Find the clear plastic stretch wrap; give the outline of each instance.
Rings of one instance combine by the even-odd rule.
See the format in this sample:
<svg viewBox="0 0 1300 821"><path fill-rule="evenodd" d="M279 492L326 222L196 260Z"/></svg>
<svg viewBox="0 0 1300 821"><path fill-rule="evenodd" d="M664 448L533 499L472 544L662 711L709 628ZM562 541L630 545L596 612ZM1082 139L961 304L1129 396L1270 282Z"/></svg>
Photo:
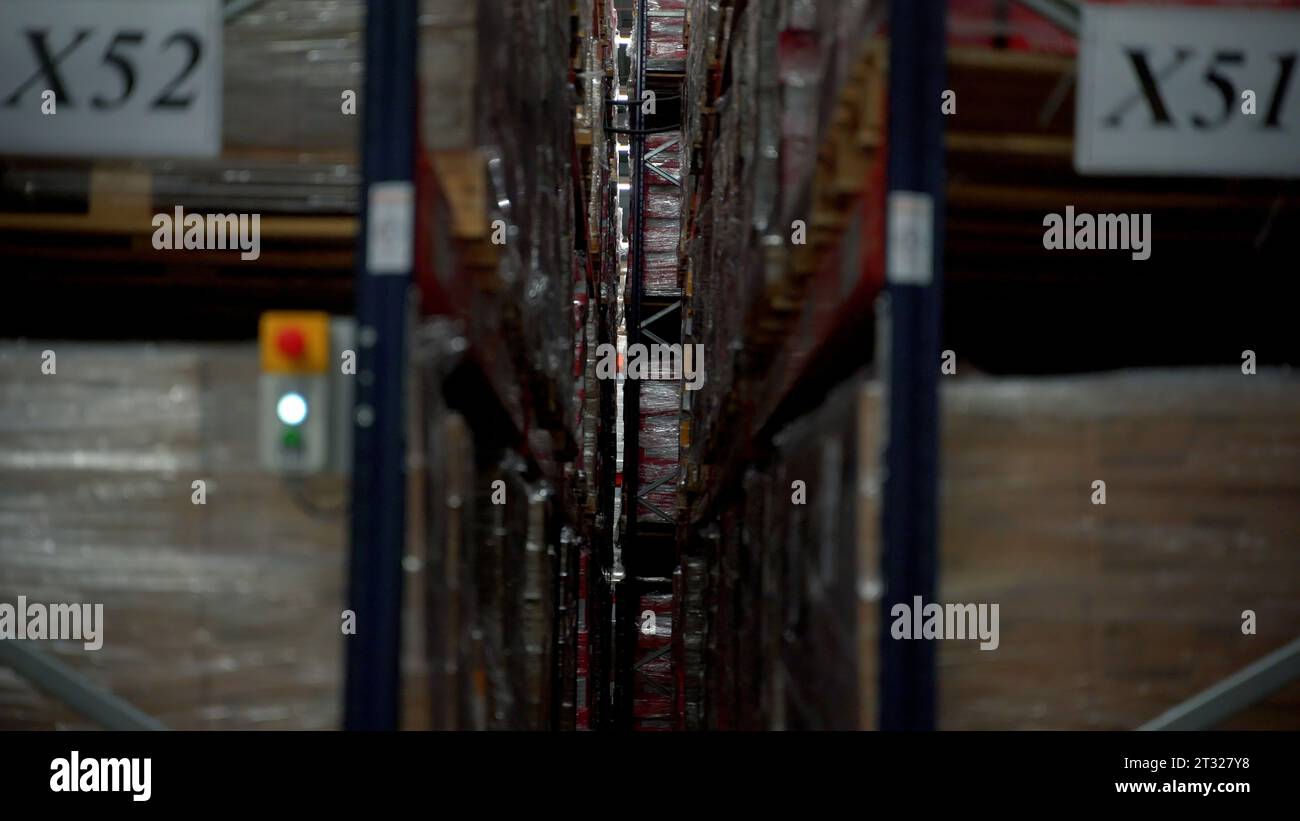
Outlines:
<svg viewBox="0 0 1300 821"><path fill-rule="evenodd" d="M508 0L502 1L424 0L424 11L430 22L421 33L421 136L425 147L452 159L439 168L438 174L478 174L463 167L483 162L486 187L481 200L461 194L460 206L471 211L475 226L505 225L505 243L491 246L499 256L489 276L477 278L470 308L461 305L473 340L502 339L520 381L548 421L560 419L571 432L578 409L573 383L573 280L580 271L571 240L578 231L573 207L575 94L570 84L570 5L559 0ZM448 196L457 194L456 180L444 177L441 181Z"/></svg>
<svg viewBox="0 0 1300 821"><path fill-rule="evenodd" d="M939 603L998 605L997 648L984 650L979 640L938 640L939 727L950 729L1133 729L1294 639L1300 628L1300 381L1287 371L1246 376L1231 370L1134 371L1054 378L953 380L943 388ZM709 726L805 728L876 727L879 641L892 617L881 612L880 538L883 389L872 382L846 385L817 410L781 432L771 466L746 476L744 497L719 516L719 539L709 541L711 575L686 586L690 601L707 582L710 611L703 664L685 672L688 681L702 669ZM1225 723L1227 729L1300 729L1300 685L1292 684ZM806 504L791 496L795 480L805 482ZM1247 610L1256 614L1252 633L1242 630ZM1105 505L1098 502L1098 481L1105 482Z"/></svg>
<svg viewBox="0 0 1300 821"><path fill-rule="evenodd" d="M681 381L643 380L640 387L640 404L641 420L639 438L640 455L639 466L639 480L643 503L638 508L638 518L671 522L676 514L676 502L678 482L675 478L679 467L679 446L680 412L682 385ZM646 493L645 489L660 481L656 488ZM653 506L655 510L647 509L647 504Z"/></svg>
<svg viewBox="0 0 1300 821"><path fill-rule="evenodd" d="M339 614L344 605L344 518L320 510L343 503L342 481L322 476L305 489L319 508L313 516L295 504L297 493L258 468L256 429L258 354L253 344L218 345L81 344L48 342L0 345L0 601L103 604L102 649L90 651L73 641L35 641L30 644L175 729L328 729L338 726L343 666ZM0 729L92 728L96 727L0 665ZM42 373L43 351L54 352L55 373Z"/></svg>
<svg viewBox="0 0 1300 821"><path fill-rule="evenodd" d="M1000 602L1000 647L982 652L977 643L949 641L941 645L940 725L949 728L1132 729L1300 635L1300 379L1288 371L1262 371L1250 377L1232 369L1146 370L1092 376L956 382L944 392L944 482L940 581L946 602ZM1224 725L1239 728L1300 729L1300 685L1294 684ZM1257 616L1256 634L1243 635L1243 613L1250 609ZM1097 480L1105 483L1105 504L1096 504Z"/></svg>
<svg viewBox="0 0 1300 821"><path fill-rule="evenodd" d="M706 659L715 658L707 644L710 633L708 623L711 603L707 598L708 560L703 555L683 556L682 565L674 572L674 602L677 609L674 636L676 646L674 664L678 684L676 705L677 709L677 728L685 730L698 730L704 728L703 713L706 705L704 691ZM762 679L754 678L750 682L757 687Z"/></svg>
<svg viewBox="0 0 1300 821"><path fill-rule="evenodd" d="M588 511L594 513L597 505L601 472L598 434L600 427L601 399L601 383L596 377L597 354L599 347L596 341L599 319L598 304L589 306L586 333L587 337L582 430L583 444L582 465L586 475L588 494L586 507Z"/></svg>
<svg viewBox="0 0 1300 821"><path fill-rule="evenodd" d="M420 0L419 76L421 100L419 112L421 139L428 150L469 148L475 145L482 127L481 106L483 96L479 87L485 63L491 54L479 21L483 3L478 0Z"/></svg>
<svg viewBox="0 0 1300 821"><path fill-rule="evenodd" d="M633 692L633 729L640 731L660 731L673 729L675 683L672 656L669 652L673 634L673 596L669 594L642 594L637 613L638 624Z"/></svg>
<svg viewBox="0 0 1300 821"><path fill-rule="evenodd" d="M600 412L600 387L596 377L596 367L598 346L596 340L597 311L583 295L583 324L576 332L582 340L578 365L580 369L579 394L576 410L581 440L582 449L579 467L584 474L588 509L594 511L596 496L596 480L597 436Z"/></svg>
<svg viewBox="0 0 1300 821"><path fill-rule="evenodd" d="M686 69L682 85L683 102L681 113L684 135L692 138L685 141L683 163L686 168L692 168L697 161L694 140L702 140L706 111L703 105L688 104L684 101L704 100L711 92L712 78L709 68L718 49L719 22L722 14L719 0L687 0L687 23L689 32ZM684 199L689 202L699 182L693 174L683 179Z"/></svg>
<svg viewBox="0 0 1300 821"><path fill-rule="evenodd" d="M463 342L450 322L435 320L421 324L415 356L424 437L423 488L426 623L424 641L432 672L432 724L435 729L496 730L546 729L571 726L573 719L553 716L550 698L555 683L562 687L568 704L575 700L576 653L579 538L571 528L564 527L560 497L546 482L526 480L527 465L516 450L476 440L472 422L446 406L443 393L446 377L458 364ZM551 670L563 670L564 679L553 683ZM562 630L564 642L555 641Z"/></svg>
<svg viewBox="0 0 1300 821"><path fill-rule="evenodd" d="M645 184L643 191L644 239L644 263L643 292L658 296L674 296L680 293L679 280L679 243L681 231L682 187L654 171L647 170L643 177ZM678 131L667 134L649 136L646 140L647 163L679 181L682 175L681 135Z"/></svg>
<svg viewBox="0 0 1300 821"><path fill-rule="evenodd" d="M271 150L291 153L319 151L351 155L356 152L359 136L358 117L342 114L342 91L356 91L359 111L363 102L365 0L262 0L226 22L224 37L223 140L225 150Z"/></svg>
<svg viewBox="0 0 1300 821"><path fill-rule="evenodd" d="M589 576L592 571L594 559L589 549L585 547L579 555L579 575L578 590L576 692L575 730L591 730L591 714L590 705L593 701L591 693L592 682L590 612L588 607L589 595Z"/></svg>
<svg viewBox="0 0 1300 821"><path fill-rule="evenodd" d="M648 27L648 56L647 69L654 71L682 71L686 60L685 31L685 20L686 0L647 0L646 7L649 16Z"/></svg>
<svg viewBox="0 0 1300 821"><path fill-rule="evenodd" d="M731 665L730 671L720 670L708 688L723 700L759 668L745 652L759 624L782 632L766 646L779 652L775 679L766 679L767 691L754 700L777 710L774 722L779 729L844 730L866 727L862 706L863 690L873 685L860 666L862 653L873 653L879 638L866 629L857 604L864 577L858 531L857 483L864 466L859 463L856 390L851 385L841 388L815 414L799 419L777 437L779 454L771 484L747 482L749 491L770 487L772 497L753 521L743 505L728 511L719 543L715 586L732 611L716 639L722 666ZM737 606L743 579L763 579L753 568L766 565L776 572L759 583L766 596L751 588L749 605ZM733 727L753 724L755 718L724 710L719 717ZM802 482L807 496L799 496L795 481ZM776 607L775 614L764 611L770 605Z"/></svg>
<svg viewBox="0 0 1300 821"><path fill-rule="evenodd" d="M695 439L706 441L717 429L723 413L721 398L732 394L735 352L751 310L786 269L765 265L769 251L786 247L794 220L809 220L806 205L818 154L829 127L841 87L874 32L871 14L880 3L869 0L759 0L746 4L732 22L730 50L718 53L719 7L710 0L691 0L689 4L689 65L683 99L684 144L692 155L683 157L684 168L709 170L684 179L686 198L700 197L683 246L690 266L698 341L702 343L711 386L697 402ZM730 82L715 101L711 63L727 59Z"/></svg>

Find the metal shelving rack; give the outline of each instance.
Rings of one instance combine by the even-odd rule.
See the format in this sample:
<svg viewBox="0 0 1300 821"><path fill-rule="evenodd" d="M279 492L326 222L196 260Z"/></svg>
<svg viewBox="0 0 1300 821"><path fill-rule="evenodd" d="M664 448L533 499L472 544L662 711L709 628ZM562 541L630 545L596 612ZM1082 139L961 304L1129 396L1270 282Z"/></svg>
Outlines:
<svg viewBox="0 0 1300 821"><path fill-rule="evenodd" d="M399 725L401 621L403 573L401 563L406 533L406 470L404 401L413 236L406 236L408 265L404 271L376 270L369 261L369 225L383 216L370 207L368 193L385 183L411 192L409 227L414 221L418 0L371 0L366 15L366 93L362 127L363 177L360 223L368 228L358 232L356 288L359 341L351 506L349 607L364 627L348 640L344 724L347 729L393 730Z"/></svg>
<svg viewBox="0 0 1300 821"><path fill-rule="evenodd" d="M617 592L615 716L617 727L629 729L633 726L633 696L636 672L643 660L635 659L642 595L672 592L671 576L678 560L676 510L658 511L644 498L667 482L677 483L681 471L641 487L640 474L642 408L640 380L625 378L623 410L623 517L620 542L625 575ZM646 249L646 220L644 209L648 173L658 175L680 186L681 181L659 167L656 159L665 147L647 150L647 134L662 129L644 114L641 103L647 89L658 95L680 84L680 73L651 70L649 65L651 12L646 0L636 0L632 95L628 107L630 161L632 174L628 280L624 310L626 345L672 342L649 326L676 318L680 324L681 296L650 295L645 291ZM657 514L652 518L641 518L642 506Z"/></svg>
<svg viewBox="0 0 1300 821"><path fill-rule="evenodd" d="M601 378L596 385L599 396L599 413L596 422L596 456L595 475L591 477L596 498L596 513L593 528L593 564L589 570L587 610L590 635L590 725L591 729L610 729L614 724L611 672L616 669L614 651L619 641L610 629L613 618L614 533L617 526L615 500L617 493L617 381ZM596 281L592 296L593 309L597 312L595 326L597 345L614 345L617 340L617 288L619 260L616 241L605 245L603 241L597 250ZM603 224L597 227L597 234L607 240L617 221L617 167L612 167L604 190L593 191L592 196L601 200L600 214ZM617 59L617 51L612 45L618 32L617 7L612 0L598 8L602 41L601 66L604 71ZM614 153L613 145L602 140L595 143L605 155L601 162L607 162ZM612 105L609 78L605 75L602 79L602 93L607 106ZM613 111L605 111L602 116L613 119Z"/></svg>
<svg viewBox="0 0 1300 821"><path fill-rule="evenodd" d="M631 729L633 722L634 659L637 630L636 613L640 595L637 582L638 562L638 510L640 435L640 383L626 378L623 382L623 406L622 521L614 526L621 527L620 542L624 577L616 586L614 718L617 729ZM643 164L646 143L642 133L644 120L639 103L645 84L645 65L648 49L645 27L646 0L637 0L634 28L635 53L633 62L634 92L628 107L629 143L632 174L628 280L624 309L624 324L627 349L641 340L640 321L644 256L643 241L642 188L644 184Z"/></svg>
<svg viewBox="0 0 1300 821"><path fill-rule="evenodd" d="M888 278L889 310L888 434L883 502L882 575L885 590L880 606L883 613L916 596L932 602L937 592L938 456L939 424L938 381L942 329L940 320L943 262L943 220L945 189L944 122L939 107L930 103L942 94L946 69L946 2L919 4L906 0L893 0L890 9L890 48L888 180L890 220ZM936 725L936 667L934 643L893 641L886 624L880 636L880 729L934 730ZM918 211L918 202L929 206Z"/></svg>

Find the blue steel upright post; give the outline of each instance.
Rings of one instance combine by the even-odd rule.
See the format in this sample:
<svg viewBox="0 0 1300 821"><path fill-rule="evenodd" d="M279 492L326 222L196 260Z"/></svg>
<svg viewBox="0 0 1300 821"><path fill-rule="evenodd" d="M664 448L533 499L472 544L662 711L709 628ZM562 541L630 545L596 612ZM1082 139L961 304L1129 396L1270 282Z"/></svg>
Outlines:
<svg viewBox="0 0 1300 821"><path fill-rule="evenodd" d="M399 724L402 578L406 504L404 385L409 294L413 264L414 172L416 141L417 0L368 0L366 18L364 95L359 99L363 180L357 248L356 304L358 339L351 504L349 607L355 614L355 634L344 637L347 661L344 724L349 730L392 730Z"/></svg>
<svg viewBox="0 0 1300 821"><path fill-rule="evenodd" d="M937 509L939 410L937 391L940 365L943 227L945 172L942 103L946 56L946 0L891 0L889 23L890 59L888 130L888 201L887 276L890 314L887 469L884 496L882 571L884 590L882 605L880 728L930 730L936 727L935 647L932 641L893 639L890 632L894 605L934 602L937 589Z"/></svg>

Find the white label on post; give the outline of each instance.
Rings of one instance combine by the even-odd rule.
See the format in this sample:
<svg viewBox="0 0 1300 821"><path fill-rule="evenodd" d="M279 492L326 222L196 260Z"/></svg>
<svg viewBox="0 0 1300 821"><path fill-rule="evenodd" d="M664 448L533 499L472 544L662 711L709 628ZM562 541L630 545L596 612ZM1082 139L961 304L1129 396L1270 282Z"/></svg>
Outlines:
<svg viewBox="0 0 1300 821"><path fill-rule="evenodd" d="M888 198L887 229L887 279L889 283L925 286L930 285L933 279L933 198L925 192L890 191Z"/></svg>
<svg viewBox="0 0 1300 821"><path fill-rule="evenodd" d="M1080 174L1298 177L1300 171L1300 11L1085 5L1080 44L1074 164Z"/></svg>
<svg viewBox="0 0 1300 821"><path fill-rule="evenodd" d="M221 152L222 72L222 21L220 0L3 0L0 4L0 154L119 156L214 156Z"/></svg>
<svg viewBox="0 0 1300 821"><path fill-rule="evenodd" d="M411 270L413 262L414 207L414 189L412 183L401 181L386 181L372 184L369 189L367 227L367 270L372 274L405 274Z"/></svg>

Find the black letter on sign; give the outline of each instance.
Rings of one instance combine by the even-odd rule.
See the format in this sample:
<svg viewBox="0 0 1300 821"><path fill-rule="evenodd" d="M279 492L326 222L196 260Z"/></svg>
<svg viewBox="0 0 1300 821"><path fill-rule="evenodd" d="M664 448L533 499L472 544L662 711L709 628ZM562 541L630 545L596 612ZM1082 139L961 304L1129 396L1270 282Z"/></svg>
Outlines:
<svg viewBox="0 0 1300 821"><path fill-rule="evenodd" d="M56 100L61 104L72 106L72 101L65 89L57 72L57 65L93 32L89 29L82 29L77 32L74 40L55 56L51 58L46 41L48 30L27 30L26 34L39 64L37 71L16 89L5 101L4 105L8 107L16 105L25 90L30 87L42 76L48 77L48 88L54 91Z"/></svg>
<svg viewBox="0 0 1300 821"><path fill-rule="evenodd" d="M176 32L163 43L162 49L166 50L173 42L180 42L189 47L189 62L152 103L152 108L184 108L190 106L194 99L194 95L190 94L183 97L176 97L172 96L195 68L199 61L202 50L202 45L198 38L189 32Z"/></svg>
<svg viewBox="0 0 1300 821"><path fill-rule="evenodd" d="M130 95L135 85L135 74L133 66L125 56L115 53L119 45L138 45L144 41L145 36L143 32L137 31L124 31L117 34L111 43L103 58L103 62L115 65L122 76L123 90L120 96L114 101L97 95L92 99L92 103L95 108L104 109L116 108L122 105Z"/></svg>
<svg viewBox="0 0 1300 821"><path fill-rule="evenodd" d="M1279 63L1279 74L1274 89L1265 125L1266 128L1278 128L1280 121L1280 116L1282 109L1282 105L1296 62L1296 54L1276 55Z"/></svg>
<svg viewBox="0 0 1300 821"><path fill-rule="evenodd" d="M1245 55L1240 52L1230 52L1222 51L1216 53L1204 75L1205 82L1217 88L1222 98L1222 111L1217 119L1212 120L1198 113L1193 113L1192 118L1193 125L1199 129L1204 129L1219 126L1228 120L1236 108L1236 91L1230 79L1218 73L1217 68L1218 64L1233 65L1240 65L1245 62Z"/></svg>
<svg viewBox="0 0 1300 821"><path fill-rule="evenodd" d="M1127 50L1127 55L1137 76L1139 91L1131 94L1113 111L1102 120L1107 127L1118 127L1125 113L1135 103L1142 98L1146 99L1157 125L1173 125L1172 120L1160 94L1158 82L1166 79L1185 63L1193 53L1191 49L1177 49L1173 62L1153 76L1143 50Z"/></svg>

